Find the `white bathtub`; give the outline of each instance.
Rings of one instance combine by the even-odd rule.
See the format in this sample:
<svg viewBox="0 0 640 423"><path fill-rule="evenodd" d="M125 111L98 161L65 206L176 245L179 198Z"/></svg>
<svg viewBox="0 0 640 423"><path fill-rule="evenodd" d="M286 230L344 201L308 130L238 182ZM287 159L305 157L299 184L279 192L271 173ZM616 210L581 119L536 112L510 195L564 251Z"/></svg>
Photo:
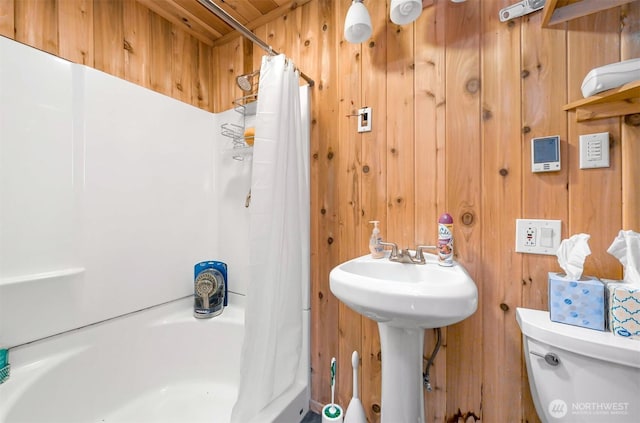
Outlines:
<svg viewBox="0 0 640 423"><path fill-rule="evenodd" d="M210 319L195 319L192 315L192 297L185 298L14 348L10 350L11 378L0 386L0 423L25 422L59 423L86 422L176 423L189 422L228 423L238 388L244 313L244 296L230 294L229 305L220 316ZM302 376L296 384L272 403L255 419L255 423L280 422L292 423L301 421L308 409L308 378Z"/></svg>

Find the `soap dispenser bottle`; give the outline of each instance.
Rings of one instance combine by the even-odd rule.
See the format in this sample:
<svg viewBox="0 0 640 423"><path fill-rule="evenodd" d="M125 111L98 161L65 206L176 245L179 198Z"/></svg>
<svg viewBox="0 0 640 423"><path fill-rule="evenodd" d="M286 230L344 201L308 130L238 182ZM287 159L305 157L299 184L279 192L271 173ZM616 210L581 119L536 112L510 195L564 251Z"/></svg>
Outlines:
<svg viewBox="0 0 640 423"><path fill-rule="evenodd" d="M380 235L380 231L378 227L379 221L370 221L374 226L371 236L369 244L369 248L371 253L371 257L375 259L379 259L384 257L384 251L383 247L381 243L382 239Z"/></svg>

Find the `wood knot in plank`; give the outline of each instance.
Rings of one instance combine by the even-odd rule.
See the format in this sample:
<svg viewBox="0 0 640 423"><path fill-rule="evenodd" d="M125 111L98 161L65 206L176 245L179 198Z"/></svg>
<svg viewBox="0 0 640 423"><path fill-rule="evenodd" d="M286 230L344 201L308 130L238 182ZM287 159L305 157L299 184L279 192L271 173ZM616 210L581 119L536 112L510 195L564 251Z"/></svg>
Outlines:
<svg viewBox="0 0 640 423"><path fill-rule="evenodd" d="M482 114L482 119L485 121L490 120L493 116L491 110L484 108L483 107Z"/></svg>
<svg viewBox="0 0 640 423"><path fill-rule="evenodd" d="M499 174L502 176L507 176L509 172L508 171L507 169L503 168L499 170Z"/></svg>
<svg viewBox="0 0 640 423"><path fill-rule="evenodd" d="M469 212L464 212L466 213L463 213L460 220L464 225L468 226L472 225L474 221L474 217L473 213Z"/></svg>
<svg viewBox="0 0 640 423"><path fill-rule="evenodd" d="M329 245L333 244L334 240L332 237L328 237L327 242Z"/></svg>
<svg viewBox="0 0 640 423"><path fill-rule="evenodd" d="M123 49L127 51L132 54L134 53L134 50L130 43L129 44L128 40L124 39L123 42Z"/></svg>
<svg viewBox="0 0 640 423"><path fill-rule="evenodd" d="M191 29L192 27L192 26L189 20L185 17L184 17L180 20L182 20L183 24L187 27Z"/></svg>
<svg viewBox="0 0 640 423"><path fill-rule="evenodd" d="M371 408L373 412L377 414L380 413L381 409L380 405L375 403L374 403Z"/></svg>
<svg viewBox="0 0 640 423"><path fill-rule="evenodd" d="M522 128L522 132L525 134L531 132L531 128L529 126L525 126Z"/></svg>
<svg viewBox="0 0 640 423"><path fill-rule="evenodd" d="M509 306L507 304L503 303L500 304L500 309L505 312L509 310Z"/></svg>
<svg viewBox="0 0 640 423"><path fill-rule="evenodd" d="M521 78L525 79L526 78L530 76L530 72L526 69L521 72Z"/></svg>
<svg viewBox="0 0 640 423"><path fill-rule="evenodd" d="M637 114L633 114L627 115L625 116L624 121L627 125L636 126L640 126L640 113L635 113Z"/></svg>
<svg viewBox="0 0 640 423"><path fill-rule="evenodd" d="M465 87L468 93L475 94L480 90L480 80L477 78L470 78L466 83Z"/></svg>

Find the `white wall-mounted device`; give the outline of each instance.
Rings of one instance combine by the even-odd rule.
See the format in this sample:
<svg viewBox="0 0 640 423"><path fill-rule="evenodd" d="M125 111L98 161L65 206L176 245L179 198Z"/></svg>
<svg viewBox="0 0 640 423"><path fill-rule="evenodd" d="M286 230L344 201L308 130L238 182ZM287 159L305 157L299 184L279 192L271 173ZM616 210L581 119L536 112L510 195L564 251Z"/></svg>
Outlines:
<svg viewBox="0 0 640 423"><path fill-rule="evenodd" d="M516 240L515 251L523 253L537 254L554 255L559 247L561 240L561 220L517 219L516 219Z"/></svg>
<svg viewBox="0 0 640 423"><path fill-rule="evenodd" d="M610 166L609 155L609 135L608 131L603 133L599 133L582 135L579 137L580 143L580 169L608 167Z"/></svg>
<svg viewBox="0 0 640 423"><path fill-rule="evenodd" d="M531 13L540 9L544 7L546 0L523 0L519 2L510 6L504 8L500 10L499 14L499 18L501 22L505 22L512 19Z"/></svg>
<svg viewBox="0 0 640 423"><path fill-rule="evenodd" d="M532 172L549 172L558 171L561 169L560 146L560 136L549 136L545 137L532 138L531 142L531 166Z"/></svg>
<svg viewBox="0 0 640 423"><path fill-rule="evenodd" d="M372 111L370 107L365 107L358 110L358 133L365 132L370 132L372 129Z"/></svg>
<svg viewBox="0 0 640 423"><path fill-rule="evenodd" d="M592 69L584 78L581 88L582 93L585 98L606 90L618 87L625 84L640 79L640 58L636 58L610 64Z"/></svg>

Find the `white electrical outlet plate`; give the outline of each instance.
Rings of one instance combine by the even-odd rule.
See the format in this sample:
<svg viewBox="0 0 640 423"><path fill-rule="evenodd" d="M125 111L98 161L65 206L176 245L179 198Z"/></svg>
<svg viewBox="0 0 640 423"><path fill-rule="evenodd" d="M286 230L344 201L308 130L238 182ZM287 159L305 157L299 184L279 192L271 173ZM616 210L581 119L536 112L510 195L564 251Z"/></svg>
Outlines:
<svg viewBox="0 0 640 423"><path fill-rule="evenodd" d="M372 129L372 111L370 107L366 107L358 110L358 132L370 132Z"/></svg>
<svg viewBox="0 0 640 423"><path fill-rule="evenodd" d="M609 156L609 135L608 131L603 133L599 133L582 135L579 137L580 143L580 169L610 167Z"/></svg>
<svg viewBox="0 0 640 423"><path fill-rule="evenodd" d="M549 255L555 255L561 240L561 220L516 219L516 239L515 252Z"/></svg>

